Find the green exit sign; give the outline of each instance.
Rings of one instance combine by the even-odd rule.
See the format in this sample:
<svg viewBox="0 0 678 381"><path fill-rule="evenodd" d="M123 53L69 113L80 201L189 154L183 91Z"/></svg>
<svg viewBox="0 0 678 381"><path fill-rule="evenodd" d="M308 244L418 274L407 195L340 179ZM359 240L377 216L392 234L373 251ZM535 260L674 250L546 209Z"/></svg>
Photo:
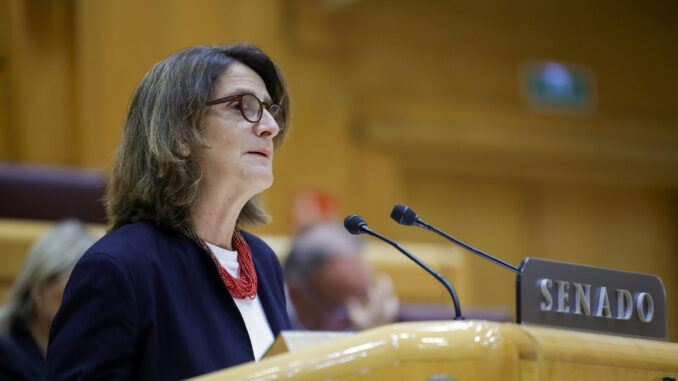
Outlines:
<svg viewBox="0 0 678 381"><path fill-rule="evenodd" d="M594 74L587 66L554 62L531 61L523 64L521 76L521 90L524 102L529 109L538 112L574 115L590 115L594 113L596 106L596 83Z"/></svg>

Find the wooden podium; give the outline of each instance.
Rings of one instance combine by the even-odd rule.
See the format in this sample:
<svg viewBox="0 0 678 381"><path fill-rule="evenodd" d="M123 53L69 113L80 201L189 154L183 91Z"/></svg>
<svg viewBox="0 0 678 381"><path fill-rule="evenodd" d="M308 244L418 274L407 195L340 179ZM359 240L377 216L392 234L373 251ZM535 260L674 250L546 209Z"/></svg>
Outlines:
<svg viewBox="0 0 678 381"><path fill-rule="evenodd" d="M678 378L678 344L661 341L508 323L469 320L394 324L361 332L297 351L279 354L264 359L257 363L249 363L196 378L196 380L400 380L569 380L670 380Z"/></svg>

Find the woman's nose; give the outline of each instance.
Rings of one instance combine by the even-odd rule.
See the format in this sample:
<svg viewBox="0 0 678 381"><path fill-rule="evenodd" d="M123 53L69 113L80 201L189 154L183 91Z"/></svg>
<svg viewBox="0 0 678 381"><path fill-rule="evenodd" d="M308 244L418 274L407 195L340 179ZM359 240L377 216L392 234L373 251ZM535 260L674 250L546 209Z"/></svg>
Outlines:
<svg viewBox="0 0 678 381"><path fill-rule="evenodd" d="M280 132L280 128L275 120L268 110L264 108L262 116L259 122L255 123L255 133L259 136L269 136L272 138L276 136Z"/></svg>

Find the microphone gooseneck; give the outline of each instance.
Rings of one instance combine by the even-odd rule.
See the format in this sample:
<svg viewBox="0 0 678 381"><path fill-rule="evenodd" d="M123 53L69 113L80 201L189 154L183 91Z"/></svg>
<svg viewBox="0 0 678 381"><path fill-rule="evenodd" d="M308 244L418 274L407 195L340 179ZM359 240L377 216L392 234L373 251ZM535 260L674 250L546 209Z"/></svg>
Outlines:
<svg viewBox="0 0 678 381"><path fill-rule="evenodd" d="M434 232L464 248L490 261L516 273L520 273L520 271L517 267L473 247L459 240L427 223L417 216L417 215L413 210L406 206L400 205L395 205L391 213L391 218L400 224L412 226L415 225Z"/></svg>
<svg viewBox="0 0 678 381"><path fill-rule="evenodd" d="M349 233L354 234L359 234L366 233L388 243L404 254L410 259L416 263L444 285L452 297L455 311L455 320L463 320L460 304L456 292L453 287L446 278L445 278L393 240L380 234L368 227L363 218L357 215L348 215L344 221L344 226Z"/></svg>

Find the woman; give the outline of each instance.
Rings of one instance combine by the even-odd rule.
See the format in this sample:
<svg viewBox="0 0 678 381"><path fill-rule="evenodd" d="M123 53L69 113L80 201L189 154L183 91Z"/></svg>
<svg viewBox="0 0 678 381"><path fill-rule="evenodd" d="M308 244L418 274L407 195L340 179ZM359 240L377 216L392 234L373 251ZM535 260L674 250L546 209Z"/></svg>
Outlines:
<svg viewBox="0 0 678 381"><path fill-rule="evenodd" d="M186 48L155 65L143 78L132 99L107 194L108 216L113 229L86 253L75 268L65 291L63 303L51 330L47 362L47 379L130 379L161 380L184 379L260 358L280 330L288 328L281 267L274 253L263 241L239 229L241 225L267 222L268 217L253 197L272 185L272 153L284 138L289 101L284 80L276 65L261 50L249 45Z"/></svg>
<svg viewBox="0 0 678 381"><path fill-rule="evenodd" d="M65 285L73 267L86 250L94 243L95 239L82 224L74 220L68 220L55 225L33 244L27 255L10 292L7 302L0 307L0 379L25 380L42 380L45 366L45 355L47 348L49 329L61 302Z"/></svg>

